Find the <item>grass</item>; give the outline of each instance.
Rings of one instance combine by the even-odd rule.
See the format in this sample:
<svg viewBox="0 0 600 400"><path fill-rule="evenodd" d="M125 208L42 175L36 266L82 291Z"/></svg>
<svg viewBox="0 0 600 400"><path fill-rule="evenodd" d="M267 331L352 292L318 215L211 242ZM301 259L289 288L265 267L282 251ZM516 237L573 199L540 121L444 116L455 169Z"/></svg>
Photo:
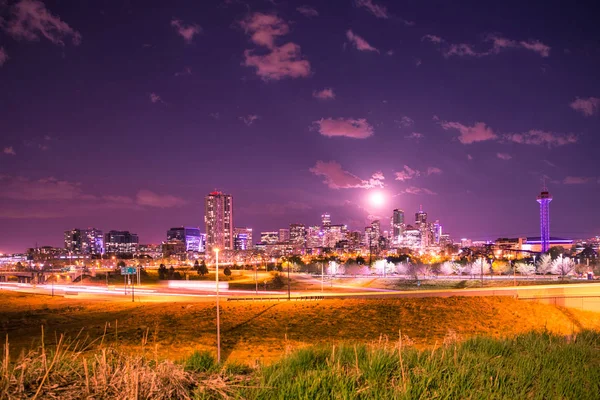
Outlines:
<svg viewBox="0 0 600 400"><path fill-rule="evenodd" d="M236 363L217 365L208 353L196 352L178 363L158 358L151 345L135 355L122 352L118 345L106 344L104 336L96 340L103 343L91 350L90 344L78 338L67 340L62 337L52 347L36 346L11 360L8 340L0 354L0 399L39 398L77 399L82 398L213 399L464 399L597 399L600 392L600 332L584 330L572 335L556 335L547 331L529 332L507 339L476 337L464 341L451 331L440 345L424 350L414 347L411 340L399 332L397 340L391 341L383 337L376 341L360 344L347 342L312 346L292 351L271 365L244 366Z"/></svg>

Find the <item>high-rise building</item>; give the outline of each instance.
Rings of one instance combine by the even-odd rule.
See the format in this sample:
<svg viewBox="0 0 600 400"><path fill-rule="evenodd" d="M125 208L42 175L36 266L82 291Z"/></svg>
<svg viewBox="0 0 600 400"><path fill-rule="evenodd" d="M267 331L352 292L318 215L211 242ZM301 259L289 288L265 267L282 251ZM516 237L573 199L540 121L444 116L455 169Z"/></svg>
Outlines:
<svg viewBox="0 0 600 400"><path fill-rule="evenodd" d="M177 228L172 228L167 231L167 241L170 242L177 240L185 243L185 247L186 251L200 252L202 245L202 235L199 228L191 227L175 227Z"/></svg>
<svg viewBox="0 0 600 400"><path fill-rule="evenodd" d="M381 236L380 225L380 220L373 220L369 226L365 228L365 234L364 238L365 242L365 246L369 248L377 249L379 242L379 237Z"/></svg>
<svg viewBox="0 0 600 400"><path fill-rule="evenodd" d="M137 234L126 231L121 231L111 230L104 236L105 250L106 254L134 254L138 252L139 248L139 239Z"/></svg>
<svg viewBox="0 0 600 400"><path fill-rule="evenodd" d="M290 230L286 228L282 228L280 229L279 230L279 242L289 242L290 240Z"/></svg>
<svg viewBox="0 0 600 400"><path fill-rule="evenodd" d="M290 224L290 230L289 228L290 236L290 241L294 246L301 247L306 247L306 229L304 224Z"/></svg>
<svg viewBox="0 0 600 400"><path fill-rule="evenodd" d="M548 251L550 247L550 215L549 204L553 199L549 192L544 183L544 186L541 192L537 197L537 201L540 205L540 217L541 247L541 251L544 253Z"/></svg>
<svg viewBox="0 0 600 400"><path fill-rule="evenodd" d="M232 196L215 191L206 196L205 201L206 244L206 250L211 255L216 247L220 250L233 250L233 219Z"/></svg>
<svg viewBox="0 0 600 400"><path fill-rule="evenodd" d="M74 229L69 231L65 231L64 238L65 249L70 252L78 254L88 255L101 255L104 251L104 239L102 231L94 228L90 228L86 229Z"/></svg>
<svg viewBox="0 0 600 400"><path fill-rule="evenodd" d="M322 223L322 227L325 228L330 226L331 224L331 215L328 213L324 213L321 217Z"/></svg>
<svg viewBox="0 0 600 400"><path fill-rule="evenodd" d="M261 232L261 243L268 244L275 244L279 242L279 232L277 231L269 231L265 232Z"/></svg>
<svg viewBox="0 0 600 400"><path fill-rule="evenodd" d="M399 209L394 209L393 214L391 220L391 230L392 240L393 244L398 244L399 238L403 233L405 226L404 215L404 211Z"/></svg>
<svg viewBox="0 0 600 400"><path fill-rule="evenodd" d="M319 226L310 226L308 228L306 236L307 248L314 248L323 247L323 232Z"/></svg>
<svg viewBox="0 0 600 400"><path fill-rule="evenodd" d="M417 226L421 225L422 224L426 224L427 222L427 213L426 213L422 210L422 206L421 205L419 210L415 215L415 222Z"/></svg>
<svg viewBox="0 0 600 400"><path fill-rule="evenodd" d="M345 238L347 229L346 225L330 225L328 229L323 233L323 246L330 248L335 248L338 242L343 241Z"/></svg>
<svg viewBox="0 0 600 400"><path fill-rule="evenodd" d="M234 228L234 250L248 250L252 249L253 245L253 238L252 234L253 230L250 228L245 227L243 228Z"/></svg>

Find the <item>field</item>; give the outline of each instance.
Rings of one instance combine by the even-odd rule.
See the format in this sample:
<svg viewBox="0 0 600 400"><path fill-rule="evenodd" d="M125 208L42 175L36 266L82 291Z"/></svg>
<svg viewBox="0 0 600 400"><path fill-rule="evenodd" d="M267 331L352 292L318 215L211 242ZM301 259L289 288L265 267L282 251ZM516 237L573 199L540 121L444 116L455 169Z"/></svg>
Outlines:
<svg viewBox="0 0 600 400"><path fill-rule="evenodd" d="M464 339L476 336L501 338L535 330L545 330L565 335L584 329L600 330L599 314L521 301L504 297L452 297L450 298L360 299L278 302L221 302L221 334L224 359L251 364L258 362L269 363L278 359L287 351L312 345L346 342L371 343L386 338L396 338L400 329L418 348L428 348L441 344L449 335ZM124 351L138 352L145 340L161 358L180 359L198 350L216 352L215 304L210 302L131 302L125 299L105 301L70 297L56 297L0 292L0 299L3 305L0 315L0 335L8 335L13 355L40 342L42 324L45 331L46 344L56 343L58 336L102 339L104 343L118 343Z"/></svg>

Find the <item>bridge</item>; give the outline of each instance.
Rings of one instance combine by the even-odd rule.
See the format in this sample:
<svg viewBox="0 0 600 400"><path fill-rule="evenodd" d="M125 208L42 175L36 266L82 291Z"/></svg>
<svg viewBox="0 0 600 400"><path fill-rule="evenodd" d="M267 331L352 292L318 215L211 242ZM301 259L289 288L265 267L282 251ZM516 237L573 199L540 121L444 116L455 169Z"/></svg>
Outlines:
<svg viewBox="0 0 600 400"><path fill-rule="evenodd" d="M83 276L89 276L93 273L80 270L66 272L58 271L38 271L34 270L24 271L18 271L0 270L0 282L8 282L12 278L16 278L19 283L37 283L41 284L46 282L49 278L53 277L61 278L75 282L82 279Z"/></svg>

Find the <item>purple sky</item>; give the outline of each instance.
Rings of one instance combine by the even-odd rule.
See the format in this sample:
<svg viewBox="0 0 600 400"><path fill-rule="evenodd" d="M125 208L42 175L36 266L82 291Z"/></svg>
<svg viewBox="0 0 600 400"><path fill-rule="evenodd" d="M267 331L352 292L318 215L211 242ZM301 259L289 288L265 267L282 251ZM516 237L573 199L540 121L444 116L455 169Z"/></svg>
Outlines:
<svg viewBox="0 0 600 400"><path fill-rule="evenodd" d="M362 229L372 216L382 217L385 230L393 208L404 208L409 223L420 205L455 238L493 239L500 236L539 235L537 195L544 175L554 199L551 205L551 235L579 238L600 233L599 195L600 101L600 28L592 11L568 1L463 2L358 0L322 1L153 1L141 0L84 2L21 0L0 0L0 252L16 252L35 245L62 245L62 231L78 226L136 231L143 243L161 242L172 225L203 226L204 196L215 188L234 195L234 225L252 227L256 232L286 227L291 221L315 225L324 211L332 213L332 223L347 223L351 229ZM377 209L368 203L369 194L377 189L387 195L386 205Z"/></svg>

